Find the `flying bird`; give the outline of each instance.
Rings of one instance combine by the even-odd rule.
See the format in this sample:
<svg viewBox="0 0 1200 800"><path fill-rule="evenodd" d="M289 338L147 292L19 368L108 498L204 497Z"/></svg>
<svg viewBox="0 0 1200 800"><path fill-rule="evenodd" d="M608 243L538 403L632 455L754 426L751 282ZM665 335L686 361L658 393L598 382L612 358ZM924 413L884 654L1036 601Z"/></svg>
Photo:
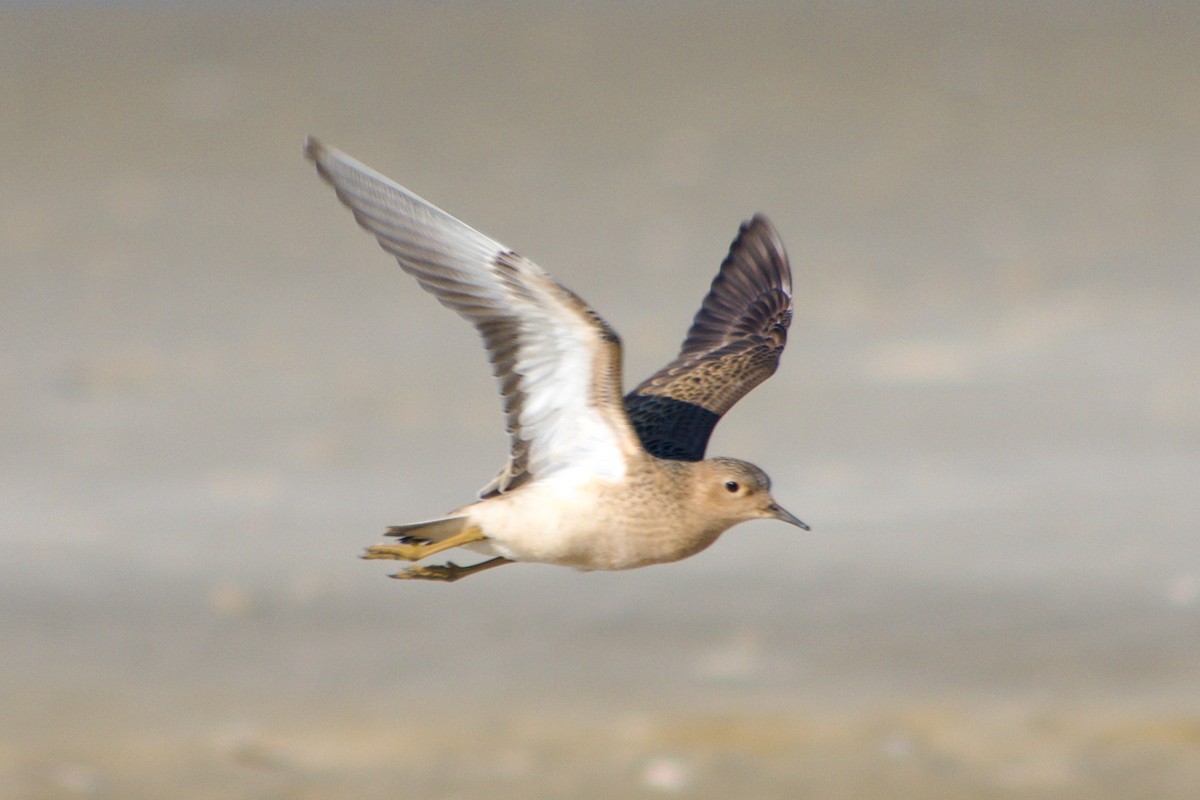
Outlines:
<svg viewBox="0 0 1200 800"><path fill-rule="evenodd" d="M792 315L791 274L785 250L772 224L761 214L743 223L675 359L622 397L622 346L618 335L588 304L533 263L347 155L309 137L304 152L354 216L427 292L471 323L481 335L500 388L511 446L507 463L474 501L439 518L390 528L398 543L368 547L363 558L415 561L461 546L490 558L474 564L413 565L393 578L450 581L513 562L547 563L585 570L621 570L680 560L702 551L733 525L756 519L776 519L808 530L808 526L772 499L770 478L757 466L731 457L704 458L710 434L722 415L777 368Z"/></svg>

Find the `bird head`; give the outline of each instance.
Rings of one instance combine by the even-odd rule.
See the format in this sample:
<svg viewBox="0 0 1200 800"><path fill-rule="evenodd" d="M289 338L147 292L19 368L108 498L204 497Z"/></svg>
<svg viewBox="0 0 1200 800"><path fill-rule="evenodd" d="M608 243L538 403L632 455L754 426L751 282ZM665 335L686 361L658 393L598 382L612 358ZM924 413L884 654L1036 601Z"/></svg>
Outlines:
<svg viewBox="0 0 1200 800"><path fill-rule="evenodd" d="M779 505L770 494L771 481L764 471L751 463L731 458L720 457L698 462L699 489L705 508L731 524L758 519L776 519L809 531L809 526Z"/></svg>

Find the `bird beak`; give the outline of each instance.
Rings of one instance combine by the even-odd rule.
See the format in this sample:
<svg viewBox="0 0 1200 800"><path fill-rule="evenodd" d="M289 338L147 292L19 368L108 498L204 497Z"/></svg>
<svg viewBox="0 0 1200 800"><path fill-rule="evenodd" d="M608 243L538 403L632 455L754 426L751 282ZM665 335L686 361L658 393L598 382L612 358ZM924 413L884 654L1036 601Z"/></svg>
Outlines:
<svg viewBox="0 0 1200 800"><path fill-rule="evenodd" d="M774 502L769 506L769 510L775 519L794 525L806 531L811 530L810 526Z"/></svg>

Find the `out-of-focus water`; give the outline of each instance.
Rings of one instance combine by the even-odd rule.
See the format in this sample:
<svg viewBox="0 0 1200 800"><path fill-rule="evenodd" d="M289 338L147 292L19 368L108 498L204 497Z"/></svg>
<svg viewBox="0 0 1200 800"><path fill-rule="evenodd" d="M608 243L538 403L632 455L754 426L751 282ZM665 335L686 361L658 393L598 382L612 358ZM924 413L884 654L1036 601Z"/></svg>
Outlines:
<svg viewBox="0 0 1200 800"><path fill-rule="evenodd" d="M580 7L30 6L0 8L0 336L0 544L1 795L22 798L625 797L1193 797L1200 782L1200 60L1200 12L1186 7L900 5ZM740 220L764 210L787 241L796 279L796 320L781 370L722 421L712 451L754 460L773 474L777 496L816 530L761 523L736 528L709 551L678 565L607 575L518 564L451 586L389 582L389 565L355 560L387 525L433 515L467 501L505 457L498 400L473 331L418 290L358 228L300 155L308 132L346 150L534 259L586 298L624 335L631 383L670 359Z"/></svg>

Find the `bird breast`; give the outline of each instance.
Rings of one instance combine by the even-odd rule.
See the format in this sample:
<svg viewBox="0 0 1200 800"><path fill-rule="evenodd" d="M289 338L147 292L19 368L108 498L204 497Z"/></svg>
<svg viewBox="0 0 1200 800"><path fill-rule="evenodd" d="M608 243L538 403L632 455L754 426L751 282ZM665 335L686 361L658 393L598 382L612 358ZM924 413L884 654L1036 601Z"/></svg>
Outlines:
<svg viewBox="0 0 1200 800"><path fill-rule="evenodd" d="M642 491L643 481L612 482L594 478L584 482L536 481L512 492L484 500L463 510L487 537L487 551L513 560L570 566L586 570L619 570L678 560L703 550L724 530L696 524L681 498L663 490L661 480L656 492Z"/></svg>

